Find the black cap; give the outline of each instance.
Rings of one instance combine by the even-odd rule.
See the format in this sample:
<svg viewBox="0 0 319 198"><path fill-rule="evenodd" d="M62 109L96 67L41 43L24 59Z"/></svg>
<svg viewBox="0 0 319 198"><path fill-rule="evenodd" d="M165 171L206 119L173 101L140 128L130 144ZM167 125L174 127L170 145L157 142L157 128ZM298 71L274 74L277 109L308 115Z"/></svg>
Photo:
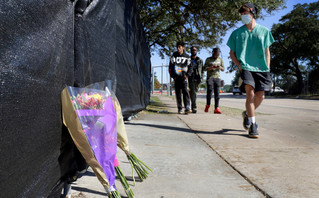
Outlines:
<svg viewBox="0 0 319 198"><path fill-rule="evenodd" d="M246 10L242 7L246 7L250 9L249 10L253 15L255 19L257 14L258 14L258 10L257 7L250 3L247 3L242 6L241 7L239 10L240 13L244 12Z"/></svg>

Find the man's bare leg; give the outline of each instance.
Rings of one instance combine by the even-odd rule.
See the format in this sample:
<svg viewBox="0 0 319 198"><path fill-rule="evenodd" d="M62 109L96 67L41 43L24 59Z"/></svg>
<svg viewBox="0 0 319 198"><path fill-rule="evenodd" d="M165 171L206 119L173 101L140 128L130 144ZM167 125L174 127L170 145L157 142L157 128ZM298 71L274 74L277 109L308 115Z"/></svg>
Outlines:
<svg viewBox="0 0 319 198"><path fill-rule="evenodd" d="M264 93L266 92L262 91L257 91L259 92L255 92L254 105L254 110L256 110L262 102L264 98Z"/></svg>
<svg viewBox="0 0 319 198"><path fill-rule="evenodd" d="M246 97L246 109L248 117L254 117L255 115L255 102L254 104L255 99L255 95L254 88L250 85L245 85Z"/></svg>

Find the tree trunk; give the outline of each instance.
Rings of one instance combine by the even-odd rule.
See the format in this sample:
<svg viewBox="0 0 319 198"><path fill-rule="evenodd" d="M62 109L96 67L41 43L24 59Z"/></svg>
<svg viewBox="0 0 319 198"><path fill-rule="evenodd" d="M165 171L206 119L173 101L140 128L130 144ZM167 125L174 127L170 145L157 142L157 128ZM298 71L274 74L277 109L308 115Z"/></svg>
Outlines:
<svg viewBox="0 0 319 198"><path fill-rule="evenodd" d="M302 74L300 70L298 62L295 60L293 60L293 64L295 68L296 78L297 76L297 94L301 94L302 92L302 90L304 86Z"/></svg>

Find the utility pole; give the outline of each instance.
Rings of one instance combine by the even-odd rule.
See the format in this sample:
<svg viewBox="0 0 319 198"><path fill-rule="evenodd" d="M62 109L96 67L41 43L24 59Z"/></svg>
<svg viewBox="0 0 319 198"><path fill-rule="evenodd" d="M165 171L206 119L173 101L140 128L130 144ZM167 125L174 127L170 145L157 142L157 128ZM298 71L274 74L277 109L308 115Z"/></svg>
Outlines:
<svg viewBox="0 0 319 198"><path fill-rule="evenodd" d="M162 83L161 90L162 93L163 89L163 69L164 67L168 67L168 65L163 65L163 64L160 66L153 66L152 69L152 94L154 94L154 85L155 77L154 72L155 74L154 69L160 67L161 67L161 82L162 80L161 85Z"/></svg>
<svg viewBox="0 0 319 198"><path fill-rule="evenodd" d="M172 89L171 85L172 85L171 77L169 77L169 95L172 96Z"/></svg>
<svg viewBox="0 0 319 198"><path fill-rule="evenodd" d="M154 80L155 82L154 75L154 67L152 67L152 94L154 94Z"/></svg>
<svg viewBox="0 0 319 198"><path fill-rule="evenodd" d="M161 96L163 93L163 65L162 63L161 72Z"/></svg>

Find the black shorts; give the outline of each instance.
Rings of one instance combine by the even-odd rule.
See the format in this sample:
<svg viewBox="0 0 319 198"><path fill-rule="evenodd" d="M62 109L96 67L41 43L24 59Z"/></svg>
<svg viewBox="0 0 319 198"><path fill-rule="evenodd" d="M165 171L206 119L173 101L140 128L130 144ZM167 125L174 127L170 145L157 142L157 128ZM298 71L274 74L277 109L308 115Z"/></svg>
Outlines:
<svg viewBox="0 0 319 198"><path fill-rule="evenodd" d="M272 87L272 80L270 74L270 72L253 72L245 70L242 70L241 75L241 77L243 81L241 88L244 89L244 85L250 85L254 88L255 92L262 91L270 91Z"/></svg>

